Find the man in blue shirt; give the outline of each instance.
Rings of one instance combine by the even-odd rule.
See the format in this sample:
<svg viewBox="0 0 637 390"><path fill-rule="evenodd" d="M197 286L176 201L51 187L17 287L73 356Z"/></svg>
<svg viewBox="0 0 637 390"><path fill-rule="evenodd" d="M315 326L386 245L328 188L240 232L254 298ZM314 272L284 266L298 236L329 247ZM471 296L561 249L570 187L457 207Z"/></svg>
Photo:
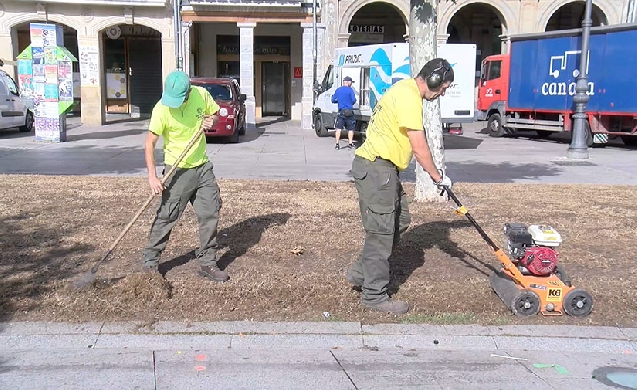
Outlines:
<svg viewBox="0 0 637 390"><path fill-rule="evenodd" d="M353 144L353 133L356 123L353 110L353 106L356 100L353 88L351 87L352 83L352 77L346 76L343 80L343 85L336 90L332 96L331 103L338 103L338 112L336 122L336 142L335 149L340 149L339 141L342 129L348 129L348 148L353 149L355 148Z"/></svg>

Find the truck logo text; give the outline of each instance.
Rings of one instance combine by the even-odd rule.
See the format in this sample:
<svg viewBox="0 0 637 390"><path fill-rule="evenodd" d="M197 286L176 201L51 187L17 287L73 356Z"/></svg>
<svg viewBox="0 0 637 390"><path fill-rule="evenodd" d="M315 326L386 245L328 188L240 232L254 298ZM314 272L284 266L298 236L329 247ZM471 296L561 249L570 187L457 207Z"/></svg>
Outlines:
<svg viewBox="0 0 637 390"><path fill-rule="evenodd" d="M570 57L573 61L577 61L577 56L581 54L581 50L573 50L571 51L565 51L563 55L553 56L550 57L549 75L556 79L560 76L560 73L566 71L569 59ZM542 84L541 89L541 95L562 96L568 95L572 96L576 94L576 82L574 81L569 83L565 82L547 82ZM594 82L588 82L587 95L594 95ZM580 71L576 68L572 72L572 77L576 78L580 75ZM587 67L586 71L588 75L588 66L589 62L587 62ZM586 54L590 59L590 51Z"/></svg>
<svg viewBox="0 0 637 390"><path fill-rule="evenodd" d="M345 64L356 64L361 62L361 54L347 55L343 55L345 54L339 56L338 66L341 66Z"/></svg>

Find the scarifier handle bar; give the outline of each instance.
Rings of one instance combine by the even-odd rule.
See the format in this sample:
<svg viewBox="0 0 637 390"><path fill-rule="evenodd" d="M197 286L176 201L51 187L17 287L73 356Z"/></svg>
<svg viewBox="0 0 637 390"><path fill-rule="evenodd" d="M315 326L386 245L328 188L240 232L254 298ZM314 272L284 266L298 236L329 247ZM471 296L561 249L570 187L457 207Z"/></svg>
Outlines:
<svg viewBox="0 0 637 390"><path fill-rule="evenodd" d="M441 197L444 193L446 191L449 197L457 204L458 208L456 212L460 214L465 215L467 219L471 222L482 237L494 251L498 251L500 249L493 241L484 231L480 226L469 213L468 211L461 203L450 187L446 186L442 186L441 193Z"/></svg>

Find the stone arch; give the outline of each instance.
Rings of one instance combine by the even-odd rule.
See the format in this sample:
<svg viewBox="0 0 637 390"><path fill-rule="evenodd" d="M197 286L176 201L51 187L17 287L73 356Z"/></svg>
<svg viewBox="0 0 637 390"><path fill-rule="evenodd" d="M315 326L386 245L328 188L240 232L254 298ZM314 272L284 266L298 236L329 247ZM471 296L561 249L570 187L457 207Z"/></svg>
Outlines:
<svg viewBox="0 0 637 390"><path fill-rule="evenodd" d="M85 31L84 23L73 18L62 15L52 14L43 15L36 13L22 13L20 14L16 14L4 20L2 24L2 32L7 34L11 32L11 29L17 25L30 21L45 22L52 22L64 25L73 29L80 33Z"/></svg>
<svg viewBox="0 0 637 390"><path fill-rule="evenodd" d="M170 23L157 23L154 19L148 18L135 18L134 23L130 23L123 17L109 17L111 18L104 19L90 26L90 35L98 34L108 28L112 26L123 24L133 24L140 25L159 31L162 35L162 39L168 37L172 37L172 28L165 27Z"/></svg>
<svg viewBox="0 0 637 390"><path fill-rule="evenodd" d="M536 27L537 32L544 32L547 25L550 19L553 15L556 12L563 6L580 0L552 0L544 9L538 19L538 23ZM617 14L614 6L607 0L595 0L594 3L606 17L606 20L609 25L621 23L621 16Z"/></svg>
<svg viewBox="0 0 637 390"><path fill-rule="evenodd" d="M454 15L462 8L470 4L482 4L493 9L494 11L501 19L502 24L506 27L506 34L515 33L519 31L519 27L517 24L517 19L516 15L504 0L478 0L468 0L463 2L459 2L448 8L443 12L438 21L438 29L437 33L439 36L447 34L448 27Z"/></svg>
<svg viewBox="0 0 637 390"><path fill-rule="evenodd" d="M354 15L364 6L371 3L384 3L395 8L403 18L406 27L406 31L408 31L409 12L410 8L408 0L396 0L395 2L372 0L354 0L347 8L343 14L339 28L339 34L348 34L348 27L351 22Z"/></svg>

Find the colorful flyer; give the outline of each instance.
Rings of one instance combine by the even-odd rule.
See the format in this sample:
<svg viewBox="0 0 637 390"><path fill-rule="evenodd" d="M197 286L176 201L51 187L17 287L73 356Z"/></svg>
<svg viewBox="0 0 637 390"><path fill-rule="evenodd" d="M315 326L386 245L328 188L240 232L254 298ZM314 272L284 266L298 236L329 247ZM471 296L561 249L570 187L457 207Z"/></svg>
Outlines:
<svg viewBox="0 0 637 390"><path fill-rule="evenodd" d="M46 47L53 47L53 48L57 46L57 30L55 25L41 25L43 26L42 30L43 46Z"/></svg>
<svg viewBox="0 0 637 390"><path fill-rule="evenodd" d="M34 80L33 83L33 92L34 98L44 98L44 85L46 85L42 82L38 82Z"/></svg>
<svg viewBox="0 0 637 390"><path fill-rule="evenodd" d="M43 36L43 32L41 28L39 28L31 26L30 33L31 46L34 47L38 47L42 48L44 45Z"/></svg>
<svg viewBox="0 0 637 390"><path fill-rule="evenodd" d="M44 64L44 50L42 47L38 47L31 45L33 65L34 64Z"/></svg>
<svg viewBox="0 0 637 390"><path fill-rule="evenodd" d="M26 74L20 74L18 78L20 86L20 90L21 94L22 95L26 97L31 97L33 93L33 84L32 75Z"/></svg>
<svg viewBox="0 0 637 390"><path fill-rule="evenodd" d="M58 62L58 78L61 79L67 79L72 77L72 63L69 61Z"/></svg>
<svg viewBox="0 0 637 390"><path fill-rule="evenodd" d="M48 83L44 85L44 98L47 100L53 101L57 101L58 100L59 92L57 81L55 82L57 83Z"/></svg>
<svg viewBox="0 0 637 390"><path fill-rule="evenodd" d="M64 80L60 79L59 84L59 100L62 101L72 101L73 99L73 83L72 79L66 79Z"/></svg>
<svg viewBox="0 0 637 390"><path fill-rule="evenodd" d="M48 65L56 65L57 63L57 48L55 47L44 47L44 63Z"/></svg>
<svg viewBox="0 0 637 390"><path fill-rule="evenodd" d="M33 68L32 61L30 60L19 60L17 61L18 67L18 74L31 75L33 74Z"/></svg>
<svg viewBox="0 0 637 390"><path fill-rule="evenodd" d="M47 83L57 83L58 77L58 67L55 65L45 65L45 78Z"/></svg>

